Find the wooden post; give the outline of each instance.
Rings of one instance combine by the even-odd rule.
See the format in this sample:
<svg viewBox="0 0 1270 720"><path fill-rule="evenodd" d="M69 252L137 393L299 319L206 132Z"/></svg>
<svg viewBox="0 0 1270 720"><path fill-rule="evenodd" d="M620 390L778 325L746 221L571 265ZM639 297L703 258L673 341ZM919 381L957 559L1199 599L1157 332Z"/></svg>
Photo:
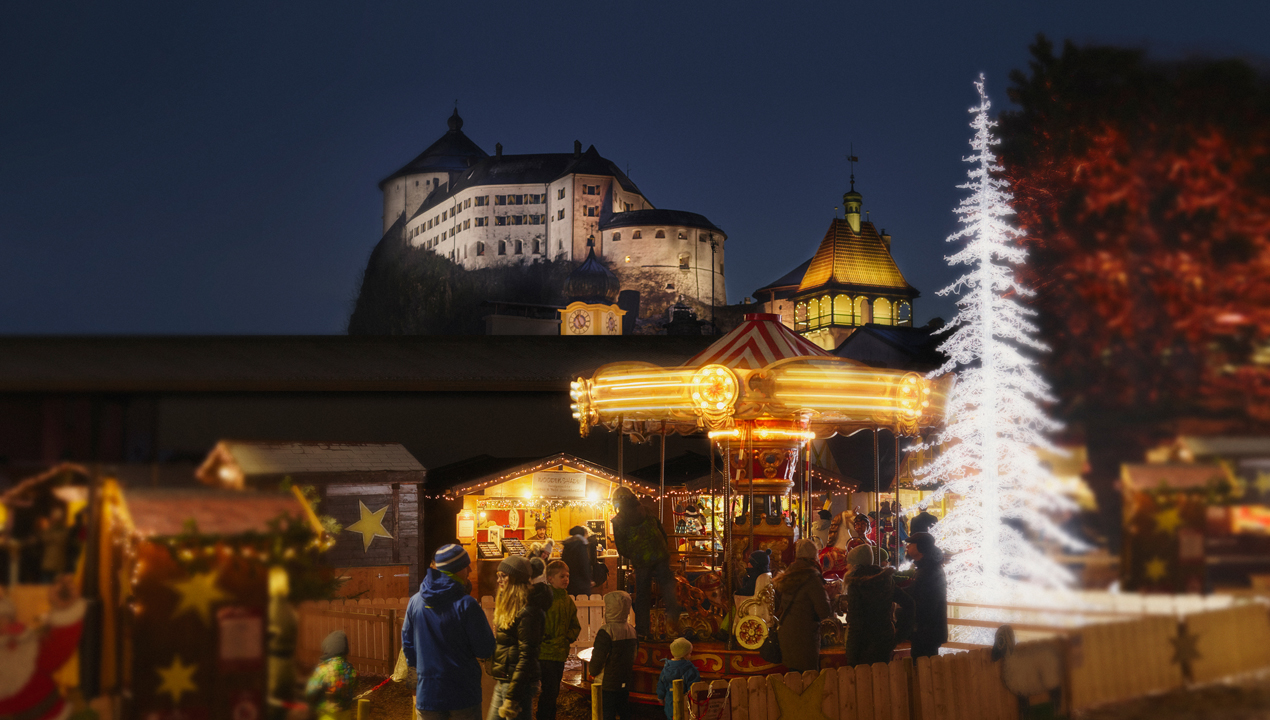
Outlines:
<svg viewBox="0 0 1270 720"><path fill-rule="evenodd" d="M591 686L591 716L592 720L603 720L602 695L602 690L600 684L594 682Z"/></svg>
<svg viewBox="0 0 1270 720"><path fill-rule="evenodd" d="M395 668L400 648L400 635L397 630L397 611L394 607L387 610L388 624L387 631L388 636L389 664Z"/></svg>
<svg viewBox="0 0 1270 720"><path fill-rule="evenodd" d="M362 698L357 701L356 716L356 720L368 720L370 701L368 698Z"/></svg>
<svg viewBox="0 0 1270 720"><path fill-rule="evenodd" d="M672 706L673 720L684 720L684 680L681 678L673 680L672 685L673 704Z"/></svg>

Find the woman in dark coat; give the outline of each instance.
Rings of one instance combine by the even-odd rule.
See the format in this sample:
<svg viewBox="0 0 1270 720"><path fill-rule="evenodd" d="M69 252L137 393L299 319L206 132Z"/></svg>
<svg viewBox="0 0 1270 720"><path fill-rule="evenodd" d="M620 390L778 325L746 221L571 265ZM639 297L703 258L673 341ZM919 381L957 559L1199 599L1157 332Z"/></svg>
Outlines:
<svg viewBox="0 0 1270 720"><path fill-rule="evenodd" d="M946 576L943 567L943 553L935 544L933 536L927 533L913 533L910 537L906 552L913 560L918 571L908 591L915 603L915 620L911 641L913 658L938 655L939 647L948 640Z"/></svg>
<svg viewBox="0 0 1270 720"><path fill-rule="evenodd" d="M778 618L778 636L784 665L791 671L819 670L820 634L820 622L830 616L830 607L822 576L816 559L817 549L811 540L803 539L796 544L796 560L773 580L776 591L776 614Z"/></svg>
<svg viewBox="0 0 1270 720"><path fill-rule="evenodd" d="M848 553L848 572L845 578L846 587L845 591L847 626L845 649L847 665L871 664L890 661L897 642L897 625L907 625L907 619L913 608L913 601L894 584L894 569L880 567L887 559L885 550L871 546L860 546ZM898 623L895 608L896 604L900 607Z"/></svg>
<svg viewBox="0 0 1270 720"><path fill-rule="evenodd" d="M545 622L545 611L551 607L554 597L550 586L543 584L530 584L530 564L524 557L510 556L500 563L497 573L499 589L495 602L494 624L495 628L495 644L490 673L496 682L486 720L529 720L532 716L532 702L540 676L539 653Z"/></svg>

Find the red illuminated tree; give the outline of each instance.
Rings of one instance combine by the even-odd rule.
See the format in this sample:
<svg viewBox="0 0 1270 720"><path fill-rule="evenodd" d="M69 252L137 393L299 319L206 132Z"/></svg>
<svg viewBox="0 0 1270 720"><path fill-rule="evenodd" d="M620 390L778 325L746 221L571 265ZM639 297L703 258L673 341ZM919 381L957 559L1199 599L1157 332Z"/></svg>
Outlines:
<svg viewBox="0 0 1270 720"><path fill-rule="evenodd" d="M1020 109L1001 115L1002 161L1014 192L1019 221L1033 255L1022 281L1036 289L1043 336L1054 350L1042 360L1060 399L1060 414L1089 428L1112 426L1162 429L1161 423L1181 417L1206 417L1257 423L1270 420L1270 142L1270 82L1240 60L1151 63L1140 50L1065 45L1060 54L1041 36L1033 46L1029 73L1013 72L1010 97Z"/></svg>

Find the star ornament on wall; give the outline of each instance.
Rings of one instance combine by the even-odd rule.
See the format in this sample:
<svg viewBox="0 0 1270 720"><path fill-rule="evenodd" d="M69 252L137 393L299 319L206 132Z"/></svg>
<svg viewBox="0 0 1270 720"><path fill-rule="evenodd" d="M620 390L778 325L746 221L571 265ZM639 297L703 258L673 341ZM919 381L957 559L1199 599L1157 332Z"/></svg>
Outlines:
<svg viewBox="0 0 1270 720"><path fill-rule="evenodd" d="M384 516L389 506L387 505L376 511L372 511L359 499L360 520L346 527L345 531L362 534L364 552L369 550L374 539L378 537L392 539L393 537L386 529L383 523Z"/></svg>
<svg viewBox="0 0 1270 720"><path fill-rule="evenodd" d="M1183 522L1181 517L1179 508L1173 507L1159 511L1153 515L1157 531L1162 533L1173 534Z"/></svg>
<svg viewBox="0 0 1270 720"><path fill-rule="evenodd" d="M193 676L197 671L197 664L184 665L179 655L174 656L172 663L166 668L157 668L156 671L161 679L161 683L156 691L156 695L167 694L172 698L173 705L179 705L181 696L187 692L192 693L197 692L197 687L193 680Z"/></svg>
<svg viewBox="0 0 1270 720"><path fill-rule="evenodd" d="M1158 581L1163 579L1167 576L1168 570L1168 566L1167 561L1159 557L1155 557L1146 563L1145 572L1147 578L1152 581Z"/></svg>
<svg viewBox="0 0 1270 720"><path fill-rule="evenodd" d="M1199 636L1190 632L1186 624L1182 622L1177 636L1169 639L1174 648L1174 654L1171 662L1182 665L1184 669L1189 668L1190 664L1202 657L1198 649Z"/></svg>
<svg viewBox="0 0 1270 720"><path fill-rule="evenodd" d="M826 674L821 672L814 681L799 695L785 685L780 675L768 675L768 682L774 693L780 710L777 720L830 720L822 711L823 694Z"/></svg>
<svg viewBox="0 0 1270 720"><path fill-rule="evenodd" d="M214 571L203 573L195 573L187 580L177 582L167 583L180 595L180 600L172 615L173 619L187 611L195 611L204 623L210 623L210 610L212 605L230 597L227 593L220 590L216 585L218 574Z"/></svg>

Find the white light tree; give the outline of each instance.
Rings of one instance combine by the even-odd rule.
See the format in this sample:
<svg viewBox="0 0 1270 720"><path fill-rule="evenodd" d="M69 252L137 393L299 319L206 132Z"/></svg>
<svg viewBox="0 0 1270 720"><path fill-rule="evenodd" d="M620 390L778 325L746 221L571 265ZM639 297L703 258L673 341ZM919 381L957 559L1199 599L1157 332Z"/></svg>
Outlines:
<svg viewBox="0 0 1270 720"><path fill-rule="evenodd" d="M1037 457L1038 447L1058 452L1045 436L1061 426L1044 412L1040 404L1051 400L1048 385L1035 370L1035 363L1021 349L1048 350L1035 336L1037 328L1027 319L1036 313L1018 300L1035 293L1016 282L1012 268L1025 262L1026 252L1017 242L1020 233L1008 223L1011 196L992 149L996 143L982 73L976 84L981 103L969 111L973 114L969 182L958 187L971 191L955 211L963 227L946 240L965 244L947 259L950 266L968 265L970 270L938 294L957 294L958 315L942 331L952 333L939 347L950 359L931 376L956 371L957 380L948 403L946 425L922 447L941 447L943 452L919 471L918 485L937 485L936 497L954 493L959 499L933 530L940 548L952 556L946 567L950 598L966 598L1000 593L1022 584L1062 587L1072 579L1065 569L1048 558L1019 528L1077 549L1082 545L1056 525L1051 514L1076 507L1071 501L1055 492L1053 476Z"/></svg>

